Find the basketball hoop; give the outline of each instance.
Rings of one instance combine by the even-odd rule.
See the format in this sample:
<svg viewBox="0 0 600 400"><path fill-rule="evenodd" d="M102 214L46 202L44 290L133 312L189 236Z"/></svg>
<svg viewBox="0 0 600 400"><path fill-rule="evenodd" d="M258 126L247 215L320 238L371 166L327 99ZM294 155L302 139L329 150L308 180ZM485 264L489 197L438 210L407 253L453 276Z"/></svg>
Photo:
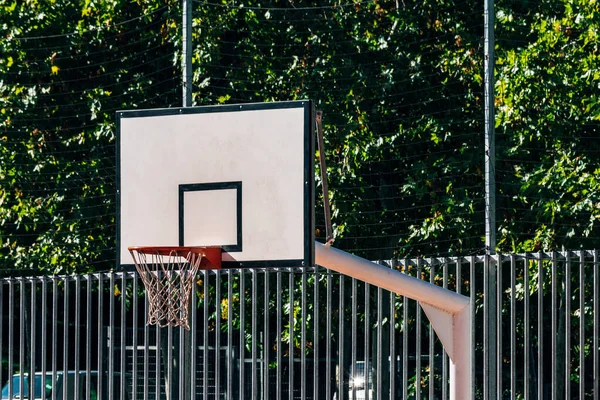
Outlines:
<svg viewBox="0 0 600 400"><path fill-rule="evenodd" d="M188 321L188 309L192 291L198 270L215 269L221 269L221 255L222 249L218 247L170 247L144 246L127 248L131 254L138 272L144 284L149 305L147 325L170 326L181 326L186 329L190 329Z"/></svg>

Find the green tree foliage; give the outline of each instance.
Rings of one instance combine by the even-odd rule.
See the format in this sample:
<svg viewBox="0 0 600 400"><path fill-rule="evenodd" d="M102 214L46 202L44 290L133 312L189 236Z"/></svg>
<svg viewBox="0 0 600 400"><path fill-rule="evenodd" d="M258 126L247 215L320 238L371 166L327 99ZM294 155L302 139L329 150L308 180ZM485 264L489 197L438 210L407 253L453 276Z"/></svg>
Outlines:
<svg viewBox="0 0 600 400"><path fill-rule="evenodd" d="M455 0L337 3L327 1L233 2L194 1L193 28L194 103L198 105L311 98L324 113L326 151L337 246L371 259L426 255L445 255L481 252L484 246L483 133L483 7ZM0 8L0 116L0 232L2 236L2 268L61 272L112 268L115 257L115 110L179 106L181 1L4 1ZM526 251L567 247L592 247L598 235L598 172L596 135L598 128L598 2L575 0L531 3L505 0L497 2L497 161L499 245L501 251Z"/></svg>
<svg viewBox="0 0 600 400"><path fill-rule="evenodd" d="M533 251L542 249L579 248L592 248L597 246L600 212L600 167L598 160L600 145L596 139L600 131L600 55L599 51L600 7L596 1L573 0L557 2L551 8L544 1L531 9L522 9L511 2L501 3L498 13L498 59L496 89L497 115L496 123L500 152L497 174L499 182L499 196L500 246L507 251Z"/></svg>
<svg viewBox="0 0 600 400"><path fill-rule="evenodd" d="M115 257L115 110L127 108L166 106L176 102L173 89L176 73L173 62L174 44L179 37L168 7L161 1L88 1L77 2L51 1L11 1L0 4L0 94L0 233L2 237L2 257L0 265L3 270L21 270L60 273L108 268Z"/></svg>
<svg viewBox="0 0 600 400"><path fill-rule="evenodd" d="M269 101L311 98L324 113L325 142L335 227L339 246L369 258L456 252L481 248L483 194L481 140L481 40L482 30L481 11L466 3L438 1L421 3L366 2L337 5L326 2L295 2L271 8L262 2L236 6L226 3L201 2L195 14L198 38L195 42L195 82L199 85L194 96L198 105L219 102Z"/></svg>

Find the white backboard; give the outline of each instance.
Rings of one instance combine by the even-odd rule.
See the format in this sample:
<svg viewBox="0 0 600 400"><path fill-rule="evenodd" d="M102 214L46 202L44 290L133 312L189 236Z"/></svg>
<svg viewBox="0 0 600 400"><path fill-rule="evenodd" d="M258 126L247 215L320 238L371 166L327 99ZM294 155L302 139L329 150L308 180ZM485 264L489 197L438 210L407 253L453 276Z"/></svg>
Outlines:
<svg viewBox="0 0 600 400"><path fill-rule="evenodd" d="M117 112L117 181L118 185L117 260L118 267L131 266L133 262L127 248L133 246L222 246L225 250L223 261L225 267L301 266L314 264L314 178L313 111L310 101L285 102Z"/></svg>

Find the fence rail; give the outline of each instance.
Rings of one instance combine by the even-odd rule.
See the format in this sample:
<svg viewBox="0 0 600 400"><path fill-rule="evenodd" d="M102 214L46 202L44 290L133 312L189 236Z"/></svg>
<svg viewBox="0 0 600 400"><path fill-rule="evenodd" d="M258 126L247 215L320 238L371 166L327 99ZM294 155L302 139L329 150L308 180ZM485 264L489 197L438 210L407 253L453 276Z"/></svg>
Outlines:
<svg viewBox="0 0 600 400"><path fill-rule="evenodd" d="M449 363L440 343L417 302L322 268L288 269L205 271L198 276L191 307L191 330L145 326L147 307L140 278L133 272L113 272L88 275L8 278L0 280L0 341L2 398L16 398L43 389L50 399L337 399L447 399ZM600 312L598 251L585 251L386 261L382 263L470 297L473 317L473 399L598 399Z"/></svg>

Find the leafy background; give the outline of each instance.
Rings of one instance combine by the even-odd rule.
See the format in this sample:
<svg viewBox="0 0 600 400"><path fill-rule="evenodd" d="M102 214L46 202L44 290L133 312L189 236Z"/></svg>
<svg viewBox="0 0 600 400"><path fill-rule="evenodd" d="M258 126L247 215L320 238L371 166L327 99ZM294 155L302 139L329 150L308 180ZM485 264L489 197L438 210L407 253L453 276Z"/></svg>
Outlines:
<svg viewBox="0 0 600 400"><path fill-rule="evenodd" d="M229 2L193 1L193 105L311 99L324 114L325 144L337 247L371 259L436 255L480 254L484 252L483 6L464 1L370 1L351 3L324 1L267 1ZM0 7L0 146L0 231L2 238L0 265L5 271L32 270L54 273L111 269L115 261L115 110L181 106L181 1L93 1L76 2L48 1L4 1ZM498 250L504 252L593 248L598 240L599 194L598 140L599 107L598 3L594 0L503 2L496 3L496 152ZM318 237L324 238L322 210L317 207Z"/></svg>

